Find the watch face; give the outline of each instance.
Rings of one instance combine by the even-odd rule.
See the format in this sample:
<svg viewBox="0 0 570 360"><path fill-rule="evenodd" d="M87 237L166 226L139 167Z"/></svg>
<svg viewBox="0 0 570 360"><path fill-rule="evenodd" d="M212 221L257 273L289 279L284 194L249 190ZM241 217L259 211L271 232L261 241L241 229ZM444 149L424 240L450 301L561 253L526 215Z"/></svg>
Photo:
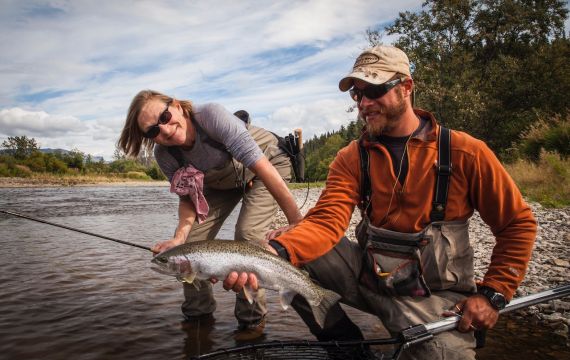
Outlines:
<svg viewBox="0 0 570 360"><path fill-rule="evenodd" d="M481 287L478 292L486 297L494 308L498 310L501 310L505 308L507 304L506 298L501 293L497 292L490 288L486 287Z"/></svg>
<svg viewBox="0 0 570 360"><path fill-rule="evenodd" d="M500 310L504 309L506 305L506 301L504 296L502 294L498 293L494 293L491 297L490 300L491 304L497 309Z"/></svg>

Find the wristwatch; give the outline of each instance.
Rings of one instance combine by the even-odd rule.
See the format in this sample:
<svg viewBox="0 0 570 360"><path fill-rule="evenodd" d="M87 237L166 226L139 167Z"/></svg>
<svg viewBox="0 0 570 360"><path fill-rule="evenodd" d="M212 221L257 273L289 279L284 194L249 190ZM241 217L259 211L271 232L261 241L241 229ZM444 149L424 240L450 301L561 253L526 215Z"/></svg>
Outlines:
<svg viewBox="0 0 570 360"><path fill-rule="evenodd" d="M269 243L269 245L273 247L276 251L279 256L289 262L290 262L290 258L288 253L286 249L278 242L274 240L270 240Z"/></svg>
<svg viewBox="0 0 570 360"><path fill-rule="evenodd" d="M506 306L508 302L507 301L504 295L496 291L492 288L486 286L482 286L478 288L477 293L482 295L486 297L492 306L497 310L503 310Z"/></svg>

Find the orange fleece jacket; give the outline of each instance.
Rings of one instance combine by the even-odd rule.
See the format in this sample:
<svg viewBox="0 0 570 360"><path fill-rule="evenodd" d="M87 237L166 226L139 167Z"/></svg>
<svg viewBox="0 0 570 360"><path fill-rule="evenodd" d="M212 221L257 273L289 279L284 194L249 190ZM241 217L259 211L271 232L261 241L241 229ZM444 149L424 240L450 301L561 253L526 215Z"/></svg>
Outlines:
<svg viewBox="0 0 570 360"><path fill-rule="evenodd" d="M516 185L495 156L485 143L459 131L451 131L452 169L445 220L466 220L477 210L496 238L489 268L483 280L483 285L489 286L502 293L510 300L525 274L533 247L536 233L536 222L529 207L524 201ZM388 150L377 142L364 141L365 146L369 148L373 208L370 216L372 225L395 231L408 233L419 232L429 224L435 181L435 165L437 158L437 135L439 128L432 114L415 108L416 114L431 120L427 130L410 139L408 147L409 170L403 187L397 180ZM323 255L333 247L345 233L355 207L360 199L360 161L357 141L352 141L349 145L339 151L329 170L326 186L317 203L296 227L275 239L288 251L292 264L299 266Z"/></svg>

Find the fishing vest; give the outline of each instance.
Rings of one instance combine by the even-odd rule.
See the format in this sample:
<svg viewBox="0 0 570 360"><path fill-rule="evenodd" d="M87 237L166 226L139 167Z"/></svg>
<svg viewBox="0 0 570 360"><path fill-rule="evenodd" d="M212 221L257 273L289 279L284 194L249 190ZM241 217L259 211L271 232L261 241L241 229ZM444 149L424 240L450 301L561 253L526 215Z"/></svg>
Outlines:
<svg viewBox="0 0 570 360"><path fill-rule="evenodd" d="M230 154L230 159L223 165L219 167L207 170L204 174L204 187L219 190L227 190L239 188L245 190L248 184L256 175L248 169L240 162L234 159ZM260 147L264 154L274 166L283 166L282 162L288 159L278 145L278 140L274 134L264 129L250 125L246 125L250 134L255 142ZM196 131L203 139L205 138L204 142L208 143L213 147L225 152L229 153L225 145L212 139L207 134L195 121L193 121ZM189 165L189 163L184 157L179 146L171 146L166 149L176 160L181 168ZM291 166L286 163L285 166Z"/></svg>
<svg viewBox="0 0 570 360"><path fill-rule="evenodd" d="M417 233L403 233L385 229L371 225L369 217L371 210L371 188L369 152L360 141L359 146L361 174L361 198L359 206L363 218L356 228L356 236L360 245L364 252L363 267L360 278L362 284L374 291L394 296L430 297L432 291L447 290L472 293L477 290L474 279L473 250L469 242L468 221L444 221L450 180L452 171L451 156L451 131L441 126L438 138L438 159L436 169L436 179L429 225Z"/></svg>

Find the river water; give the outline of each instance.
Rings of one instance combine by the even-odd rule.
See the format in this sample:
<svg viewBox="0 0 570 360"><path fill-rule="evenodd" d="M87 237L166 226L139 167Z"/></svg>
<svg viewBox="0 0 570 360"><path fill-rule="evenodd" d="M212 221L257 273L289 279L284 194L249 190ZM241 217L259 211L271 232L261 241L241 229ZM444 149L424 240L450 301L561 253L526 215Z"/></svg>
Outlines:
<svg viewBox="0 0 570 360"><path fill-rule="evenodd" d="M232 337L236 324L233 314L234 294L223 290L220 283L215 286L218 307L214 321L198 328L183 325L179 306L182 300L182 286L174 279L150 270L151 253L145 250L0 213L0 359L181 359L237 345ZM0 189L0 209L14 211L63 225L150 247L156 241L170 238L177 220L177 198L162 187L93 186L95 187L13 188ZM479 353L481 359L519 359L523 353L526 359L543 359L570 358L568 349L548 335L548 330L537 328L528 331L525 324L525 338L519 335L519 327L503 319L496 332L491 332L489 345ZM264 341L314 339L292 309L282 310L275 292L268 291L269 314ZM387 337L376 317L348 308L350 315L363 330L367 338ZM219 238L231 239L236 217L234 211L220 232Z"/></svg>

